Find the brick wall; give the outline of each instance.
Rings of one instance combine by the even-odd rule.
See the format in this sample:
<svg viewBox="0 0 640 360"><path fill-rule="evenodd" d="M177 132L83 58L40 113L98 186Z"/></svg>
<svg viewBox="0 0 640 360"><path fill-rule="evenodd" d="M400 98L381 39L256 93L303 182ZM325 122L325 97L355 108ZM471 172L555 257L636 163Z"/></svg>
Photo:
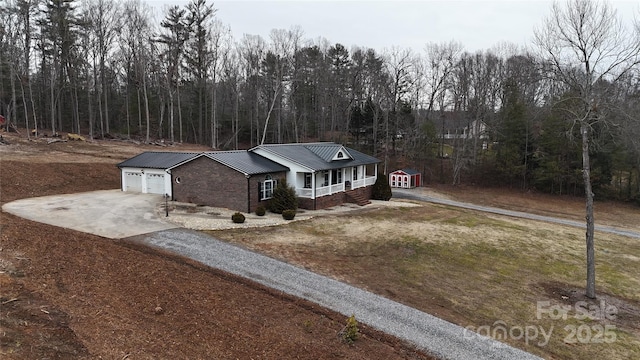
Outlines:
<svg viewBox="0 0 640 360"><path fill-rule="evenodd" d="M259 183L265 180L267 174L254 175L250 177L248 181L244 174L230 168L206 157L203 156L186 163L172 170L173 200L181 202L196 203L194 204L226 208L243 212L254 212L258 206L267 206L267 201L259 201ZM299 198L299 208L312 210L328 208L342 204L347 201L346 193L342 192L336 194L320 197L315 200L303 198ZM351 190L355 192L362 193L367 199L371 198L372 186ZM280 180L286 177L285 171L271 174L272 178Z"/></svg>
<svg viewBox="0 0 640 360"><path fill-rule="evenodd" d="M216 207L226 208L242 212L254 212L259 205L266 206L266 202L259 201L259 183L265 180L265 175L252 175L248 181L244 174L203 156L180 166L172 170L173 201L186 202ZM287 175L283 172L271 174L273 179L282 179ZM179 178L180 182L175 181Z"/></svg>
<svg viewBox="0 0 640 360"><path fill-rule="evenodd" d="M196 203L194 204L226 208L241 211L247 211L248 202L247 191L247 180L243 174L206 157L202 156L192 161L186 163L172 170L173 200L183 202ZM179 183L175 180L179 178Z"/></svg>
<svg viewBox="0 0 640 360"><path fill-rule="evenodd" d="M311 210L318 210L340 205L348 201L345 191L340 193L334 194L326 196L319 197L315 200L307 198L299 198L299 208ZM366 199L371 199L372 190L372 186L369 186L360 188L352 190L350 192L361 193Z"/></svg>
<svg viewBox="0 0 640 360"><path fill-rule="evenodd" d="M319 197L315 200L307 198L299 198L299 208L311 210L316 210L323 209L339 205L345 203L345 192Z"/></svg>
<svg viewBox="0 0 640 360"><path fill-rule="evenodd" d="M371 200L372 190L372 186L365 186L367 187L362 187L348 191L349 194L361 195L363 198ZM346 196L345 201L349 203L350 200L348 196Z"/></svg>

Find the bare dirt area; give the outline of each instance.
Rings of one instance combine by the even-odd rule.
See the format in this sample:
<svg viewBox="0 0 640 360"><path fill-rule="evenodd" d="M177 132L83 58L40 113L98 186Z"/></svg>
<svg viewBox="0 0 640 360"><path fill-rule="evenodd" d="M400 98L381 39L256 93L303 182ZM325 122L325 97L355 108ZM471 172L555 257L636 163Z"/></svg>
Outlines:
<svg viewBox="0 0 640 360"><path fill-rule="evenodd" d="M296 298L289 297L240 278L208 268L183 258L125 241L114 241L96 236L25 220L2 212L0 218L0 357L4 359L167 359L171 358L262 359L424 359L428 357L396 339L361 325L361 338L352 345L342 342L337 335L346 322L345 317ZM119 174L115 164L144 150L168 150L160 147L111 141L47 143L43 140L29 141L10 134L2 134L10 145L0 145L0 203L28 197L119 188ZM202 148L177 145L169 151L198 151Z"/></svg>

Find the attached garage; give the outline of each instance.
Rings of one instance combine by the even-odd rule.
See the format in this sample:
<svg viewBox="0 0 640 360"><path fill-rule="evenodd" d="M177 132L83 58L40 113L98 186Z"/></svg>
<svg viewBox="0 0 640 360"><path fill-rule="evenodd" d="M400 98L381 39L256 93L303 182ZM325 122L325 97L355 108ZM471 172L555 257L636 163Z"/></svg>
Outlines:
<svg viewBox="0 0 640 360"><path fill-rule="evenodd" d="M165 174L150 173L145 174L146 178L146 193L161 194L169 194L165 190Z"/></svg>
<svg viewBox="0 0 640 360"><path fill-rule="evenodd" d="M176 165L196 157L199 153L158 152L157 152L145 152L118 164L121 171L121 190L127 192L136 192L166 195L172 196L173 192L171 180L170 168Z"/></svg>
<svg viewBox="0 0 640 360"><path fill-rule="evenodd" d="M123 191L134 192L142 192L142 173L130 171L125 171L127 172L123 172Z"/></svg>

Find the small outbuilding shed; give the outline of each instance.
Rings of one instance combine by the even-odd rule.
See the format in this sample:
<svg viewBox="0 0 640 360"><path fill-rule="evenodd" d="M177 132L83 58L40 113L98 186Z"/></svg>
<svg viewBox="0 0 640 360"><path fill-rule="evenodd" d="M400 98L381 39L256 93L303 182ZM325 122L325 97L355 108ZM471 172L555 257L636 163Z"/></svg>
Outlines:
<svg viewBox="0 0 640 360"><path fill-rule="evenodd" d="M422 179L421 174L417 171L413 169L404 169L400 170L397 170L389 174L389 183L392 188L409 188L420 187L422 184Z"/></svg>

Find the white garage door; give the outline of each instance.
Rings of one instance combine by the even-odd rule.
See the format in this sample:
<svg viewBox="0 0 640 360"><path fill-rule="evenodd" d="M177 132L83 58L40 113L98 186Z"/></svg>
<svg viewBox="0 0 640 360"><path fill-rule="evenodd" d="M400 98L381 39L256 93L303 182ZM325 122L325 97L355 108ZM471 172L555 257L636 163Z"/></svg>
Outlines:
<svg viewBox="0 0 640 360"><path fill-rule="evenodd" d="M142 174L133 172L125 172L125 191L136 192L141 192L142 190Z"/></svg>
<svg viewBox="0 0 640 360"><path fill-rule="evenodd" d="M160 194L165 194L164 174L159 174L148 173L146 176L147 193Z"/></svg>

